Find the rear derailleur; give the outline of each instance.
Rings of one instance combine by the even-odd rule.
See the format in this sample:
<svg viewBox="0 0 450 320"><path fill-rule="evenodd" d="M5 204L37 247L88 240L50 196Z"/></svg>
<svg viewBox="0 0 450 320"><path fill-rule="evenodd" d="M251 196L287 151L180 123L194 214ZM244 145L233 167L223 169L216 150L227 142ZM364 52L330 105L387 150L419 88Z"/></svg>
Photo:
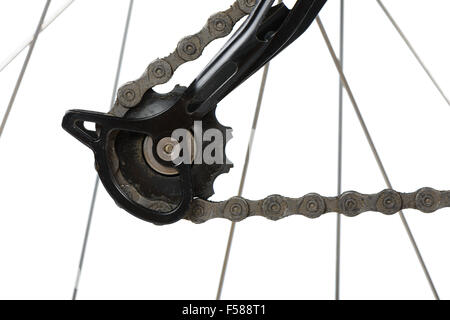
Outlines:
<svg viewBox="0 0 450 320"><path fill-rule="evenodd" d="M216 106L231 92L302 35L315 19L327 0L298 0L291 10L283 4L273 5L274 0L237 0L230 9L213 15L199 33L182 39L174 52L165 58L154 60L140 78L121 87L118 91L114 107L108 114L77 110L68 111L63 120L63 128L92 150L95 155L96 169L106 189L119 206L138 218L159 225L174 223L184 218L199 224L219 216L236 222L257 215L277 220L293 214L301 214L311 218L316 218L328 212L337 212L350 216L355 216L365 211L377 211L387 214L393 214L405 208L412 208L430 212L450 205L450 193L424 188L415 193L399 193L389 189L375 195L363 195L356 192L349 192L337 197L323 197L317 194L310 194L298 199L274 196L258 201L252 201L237 197L218 203L207 201L214 194L213 183L219 175L229 172L232 166L225 154L226 145L231 136L231 129L220 124L215 115ZM176 86L171 93L159 94L152 89L156 86L168 82L178 67L199 57L207 45L214 40L229 35L238 21L247 16L246 20L216 56L188 87ZM95 130L88 130L87 122L95 124Z"/></svg>

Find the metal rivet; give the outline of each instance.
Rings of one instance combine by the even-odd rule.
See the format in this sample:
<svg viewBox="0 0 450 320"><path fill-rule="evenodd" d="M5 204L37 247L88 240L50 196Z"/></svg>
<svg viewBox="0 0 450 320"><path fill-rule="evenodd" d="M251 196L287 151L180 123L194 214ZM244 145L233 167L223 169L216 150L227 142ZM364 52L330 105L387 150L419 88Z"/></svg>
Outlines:
<svg viewBox="0 0 450 320"><path fill-rule="evenodd" d="M224 21L220 20L217 20L215 23L215 29L218 31L222 31L225 29L226 23L225 25Z"/></svg>
<svg viewBox="0 0 450 320"><path fill-rule="evenodd" d="M150 79L157 79L157 83L159 84L164 83L164 82L169 80L172 74L172 69L169 63L163 59L157 59L149 65L148 70L148 75Z"/></svg>
<svg viewBox="0 0 450 320"><path fill-rule="evenodd" d="M309 194L305 196L304 196L299 207L298 212L298 213L303 215L309 218L317 218L324 214L326 210L326 206L323 197L317 194Z"/></svg>
<svg viewBox="0 0 450 320"><path fill-rule="evenodd" d="M239 7L243 12L248 14L252 12L252 11L256 5L256 0L238 0L238 3Z"/></svg>
<svg viewBox="0 0 450 320"><path fill-rule="evenodd" d="M165 74L164 69L162 67L158 66L156 67L155 67L153 71L153 75L158 78L160 78L164 76Z"/></svg>
<svg viewBox="0 0 450 320"><path fill-rule="evenodd" d="M238 197L234 197L229 200L226 204L224 210L224 217L232 221L237 222L241 221L246 218L248 217L249 212L249 208L248 204L245 199Z"/></svg>
<svg viewBox="0 0 450 320"><path fill-rule="evenodd" d="M212 16L208 21L209 31L211 35L215 38L223 37L231 33L232 31L233 24L233 20L227 15L223 13L219 13L217 14Z"/></svg>
<svg viewBox="0 0 450 320"><path fill-rule="evenodd" d="M287 207L287 203L283 197L281 196L276 195L268 197L264 200L263 205L263 210L267 217L276 220L282 218L286 213Z"/></svg>
<svg viewBox="0 0 450 320"><path fill-rule="evenodd" d="M388 189L381 192L377 200L376 207L377 211L381 212L385 214L394 214L400 211L402 207L402 199L399 193L393 190Z"/></svg>
<svg viewBox="0 0 450 320"><path fill-rule="evenodd" d="M195 46L192 42L188 42L184 44L183 50L186 54L191 55L195 54L197 50Z"/></svg>
<svg viewBox="0 0 450 320"><path fill-rule="evenodd" d="M125 97L128 101L132 101L135 97L136 95L134 91L130 89L126 91L124 95Z"/></svg>
<svg viewBox="0 0 450 320"><path fill-rule="evenodd" d="M417 209L421 210L422 212L429 213L433 212L439 209L441 198L440 192L434 189L430 188L422 188L417 192L416 199L416 203Z"/></svg>
<svg viewBox="0 0 450 320"><path fill-rule="evenodd" d="M192 36L182 39L179 43L177 49L178 54L183 60L187 61L191 61L196 59L200 56L202 52L201 51L202 49L200 39L196 36Z"/></svg>
<svg viewBox="0 0 450 320"><path fill-rule="evenodd" d="M138 85L134 82L130 82L121 87L118 92L118 97L119 103L123 106L127 108L129 108L133 107L139 103L140 97L140 89Z"/></svg>
<svg viewBox="0 0 450 320"><path fill-rule="evenodd" d="M341 211L343 214L351 217L356 216L362 212L363 210L362 195L356 192L347 192L342 195L339 200L339 207Z"/></svg>
<svg viewBox="0 0 450 320"><path fill-rule="evenodd" d="M192 222L197 223L197 224L206 222L209 218L209 215L207 211L204 206L200 203L194 203L192 208L191 209L191 214L189 218Z"/></svg>
<svg viewBox="0 0 450 320"><path fill-rule="evenodd" d="M198 218L204 216L204 208L200 206L196 206L193 210L193 212L194 216Z"/></svg>

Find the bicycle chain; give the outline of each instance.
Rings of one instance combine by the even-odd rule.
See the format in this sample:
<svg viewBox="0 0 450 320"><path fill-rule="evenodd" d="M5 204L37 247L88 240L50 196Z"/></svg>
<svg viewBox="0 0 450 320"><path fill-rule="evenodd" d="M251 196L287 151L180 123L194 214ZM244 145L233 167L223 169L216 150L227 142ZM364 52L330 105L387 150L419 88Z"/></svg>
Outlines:
<svg viewBox="0 0 450 320"><path fill-rule="evenodd" d="M117 93L117 98L114 107L110 113L116 116L123 117L129 109L138 105L147 91L156 86L167 83L173 76L175 71L183 64L198 59L202 54L205 48L214 40L228 36L232 31L236 23L244 17L251 13L256 5L257 0L236 0L234 4L227 10L212 15L201 31L194 35L188 36L184 38L179 42L175 51L168 56L162 59L157 59L148 66L145 72L139 79L127 83L120 88Z"/></svg>
<svg viewBox="0 0 450 320"><path fill-rule="evenodd" d="M345 193L337 197L325 197L314 193L298 198L290 198L277 195L273 195L261 200L254 201L238 197L234 197L226 201L216 202L200 199L194 199L187 214L185 219L198 224L217 218L223 218L235 222L239 222L251 216L262 216L275 221L294 215L302 215L309 218L318 218L327 213L335 212L350 217L354 217L368 211L374 211L389 215L397 213L404 209L415 209L428 213L450 206L450 191L438 191L431 188L423 188L413 193L401 193L388 189L376 194L363 194L353 191ZM205 48L214 40L228 36L232 31L236 23L251 12L256 4L256 0L238 0L227 10L212 15L201 31L196 34L183 38L178 44L174 52L164 58L153 61L139 79L125 84L118 90L116 102L111 112L114 116L123 117L128 110L138 105L147 91L154 87L168 82L173 76L175 71L183 64L198 59L202 54Z"/></svg>
<svg viewBox="0 0 450 320"><path fill-rule="evenodd" d="M239 197L235 197L223 202L215 202L198 199L194 199L185 219L200 224L216 218L224 218L234 222L239 222L251 216L261 216L276 221L292 215L302 215L309 218L318 218L327 213L335 212L350 217L355 217L364 212L371 211L378 212L388 215L392 215L404 209L416 209L426 213L431 213L443 208L450 207L450 191L438 191L431 188L423 188L413 193L402 193L389 189L383 191L377 194L363 194L353 191L345 193L338 197L326 197L313 193L300 198L289 198L278 195L272 195L262 200L254 201Z"/></svg>

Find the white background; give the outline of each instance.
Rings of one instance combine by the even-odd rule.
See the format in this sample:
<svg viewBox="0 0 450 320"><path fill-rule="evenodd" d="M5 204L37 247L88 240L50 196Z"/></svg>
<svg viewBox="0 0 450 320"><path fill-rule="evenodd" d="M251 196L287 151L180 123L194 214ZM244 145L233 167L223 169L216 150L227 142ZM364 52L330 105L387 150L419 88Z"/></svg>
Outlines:
<svg viewBox="0 0 450 320"><path fill-rule="evenodd" d="M66 110L74 108L108 111L128 4L128 0L77 1L40 36L0 145L0 299L70 299L73 287L96 173L91 152L61 129L61 120ZM374 0L346 0L346 73L395 188L406 193L427 185L441 190L450 188L449 107L439 95ZM296 197L314 191L330 196L336 194L337 146L338 76L316 24L272 63L244 196L257 200L273 193ZM139 220L119 209L100 187L79 293L80 299L214 299L217 289L230 223L219 219L199 226L183 221L171 226L157 227ZM241 223L237 227L223 294L224 299L334 299L335 215L331 214L315 221L298 216L274 223L263 218L253 218ZM387 217L376 213L367 213L355 218L343 218L342 237L342 299L429 299L433 297L398 216ZM136 0L133 13L120 83L137 78L152 60L170 53L180 38L198 31L211 14L227 8L232 0L160 1ZM446 92L450 94L449 1L385 0L386 4ZM223 124L234 127L234 137L227 149L228 157L236 164L231 173L217 179L215 201L236 195L261 77L258 73L224 100L218 108L218 117ZM449 209L428 215L407 210L407 217L441 297L450 298ZM350 104L345 99L343 189L371 193L382 191L385 186ZM34 31L46 1L5 0L0 2L0 60L6 57ZM225 41L221 39L207 48L202 58L180 68L171 83L156 90L168 91L177 83L188 85ZM0 76L0 113L4 113L26 53L22 53ZM330 0L320 15L337 49L339 14L339 0ZM53 0L48 17L65 2Z"/></svg>

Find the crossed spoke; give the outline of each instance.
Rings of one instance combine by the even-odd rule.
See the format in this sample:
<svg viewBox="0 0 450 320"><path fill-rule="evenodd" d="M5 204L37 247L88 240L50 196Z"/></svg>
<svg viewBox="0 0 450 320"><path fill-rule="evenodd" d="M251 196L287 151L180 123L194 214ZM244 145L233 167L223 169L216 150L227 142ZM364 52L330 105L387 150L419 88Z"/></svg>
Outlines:
<svg viewBox="0 0 450 320"><path fill-rule="evenodd" d="M48 11L48 9L51 3L51 0L47 0L42 13L37 27L32 40L30 44L28 52L23 64L22 68L10 99L5 113L0 126L0 139L5 128L15 101L18 92L33 52L38 38L44 22L45 17Z"/></svg>
<svg viewBox="0 0 450 320"><path fill-rule="evenodd" d="M84 262L87 247L89 239L90 231L96 202L99 183L100 180L97 174L94 186L88 219L81 253L79 263L76 279L72 296L72 300L76 300ZM120 77L125 49L127 41L130 22L133 8L134 0L130 0L127 15L120 53L118 63L113 90L111 101L111 108L113 107L115 99L118 86L118 82Z"/></svg>
<svg viewBox="0 0 450 320"><path fill-rule="evenodd" d="M383 177L388 188L393 189L392 185L376 147L366 124L356 100L342 68L342 66L334 50L330 40L321 20L320 17L316 17L316 21L337 69L342 83L349 97L361 126ZM430 275L420 251L408 223L403 211L399 211L399 215L418 259L428 283L436 300L439 300L439 296Z"/></svg>
<svg viewBox="0 0 450 320"><path fill-rule="evenodd" d="M351 102L387 187L392 189L393 187L383 163L343 70L344 60L344 0L341 0L340 9L340 37L339 58L334 49L319 16L316 21L337 69L339 76L338 156L337 189L338 194L342 194L342 166L343 144L343 96L345 90ZM76 0L71 0L66 3L51 17L45 22L51 0L47 0L35 32L32 38L28 40L0 65L0 72L4 70L16 57L28 47L27 54L0 126L0 139L4 131L39 36L42 32L58 18ZM264 68L257 102L243 169L239 187L238 196L242 196L244 189L257 127L260 116L270 66L268 63ZM96 176L85 233L72 298L76 301L90 233L100 179ZM378 4L441 95L449 106L450 101L417 52L381 0L376 0ZM400 211L399 215L435 299L439 301L439 296L404 213ZM116 73L111 101L111 107L114 103L123 62L124 55L133 8L134 0L130 0L129 3L120 53ZM221 299L234 236L237 225L234 221L231 225L216 298L217 300ZM341 251L341 215L337 214L336 227L336 271L335 294L336 301L340 299L340 273Z"/></svg>
<svg viewBox="0 0 450 320"><path fill-rule="evenodd" d="M34 36L32 36L28 39L19 47L7 58L0 64L0 73L25 50L33 42ZM42 32L54 22L64 11L72 5L75 0L70 0L57 10L48 20L44 22L39 30L40 34Z"/></svg>

